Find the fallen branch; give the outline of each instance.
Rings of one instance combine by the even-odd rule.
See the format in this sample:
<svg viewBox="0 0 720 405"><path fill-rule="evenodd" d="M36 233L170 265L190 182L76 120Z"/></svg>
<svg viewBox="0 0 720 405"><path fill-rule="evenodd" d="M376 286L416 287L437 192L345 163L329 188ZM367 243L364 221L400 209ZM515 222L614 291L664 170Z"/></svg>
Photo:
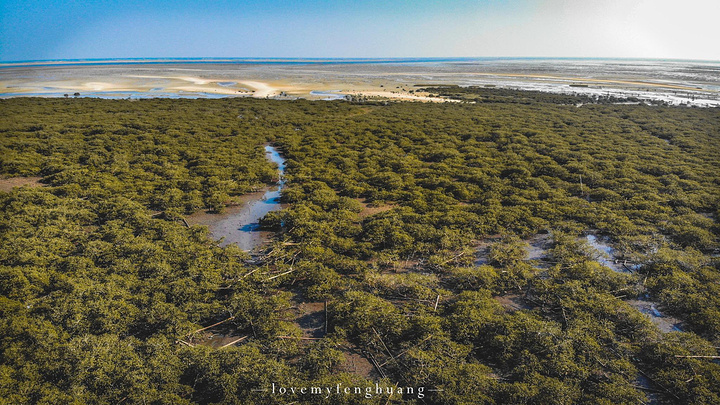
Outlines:
<svg viewBox="0 0 720 405"><path fill-rule="evenodd" d="M433 337L433 335L430 335L422 341L416 345L400 353L393 358L379 365L382 366L380 367L384 366L390 362L397 359L407 353L411 349L419 346L426 341Z"/></svg>
<svg viewBox="0 0 720 405"><path fill-rule="evenodd" d="M374 327L372 329L373 331L380 341L388 354L393 360L395 359L393 355L388 348L379 334Z"/></svg>
<svg viewBox="0 0 720 405"><path fill-rule="evenodd" d="M661 388L662 391L669 395L670 395L679 400L680 398L667 388L658 382L649 375L642 370L638 368L638 372L648 379L650 382L657 386Z"/></svg>
<svg viewBox="0 0 720 405"><path fill-rule="evenodd" d="M222 346L217 349L221 349L235 344L241 341L246 339L248 337L247 335L240 338Z"/></svg>
<svg viewBox="0 0 720 405"><path fill-rule="evenodd" d="M274 279L290 273L294 271L294 269L291 269L287 271L272 277L269 278L265 281L270 281Z"/></svg>
<svg viewBox="0 0 720 405"><path fill-rule="evenodd" d="M194 347L196 346L192 344L184 341L182 340L177 340L176 343L184 344L185 345L189 347Z"/></svg>
<svg viewBox="0 0 720 405"><path fill-rule="evenodd" d="M221 324L225 322L229 321L235 318L235 316L232 316L222 321L216 323L212 325L196 330L187 334L186 336L194 334L208 329Z"/></svg>
<svg viewBox="0 0 720 405"><path fill-rule="evenodd" d="M699 358L716 359L720 359L720 356L710 356L692 355L676 355L673 357L680 358Z"/></svg>
<svg viewBox="0 0 720 405"><path fill-rule="evenodd" d="M387 378L387 376L375 358L369 350L365 350L365 351L370 359L372 364L373 364L378 371L382 378Z"/></svg>
<svg viewBox="0 0 720 405"><path fill-rule="evenodd" d="M259 269L261 267L256 267L256 268L244 275L243 274L243 278L244 278L250 275Z"/></svg>
<svg viewBox="0 0 720 405"><path fill-rule="evenodd" d="M462 256L466 254L468 252L461 252L461 253L441 263L440 264L440 265L444 265L450 262L451 261L455 260Z"/></svg>
<svg viewBox="0 0 720 405"><path fill-rule="evenodd" d="M630 267L624 262L622 265L628 272L634 273L636 271Z"/></svg>

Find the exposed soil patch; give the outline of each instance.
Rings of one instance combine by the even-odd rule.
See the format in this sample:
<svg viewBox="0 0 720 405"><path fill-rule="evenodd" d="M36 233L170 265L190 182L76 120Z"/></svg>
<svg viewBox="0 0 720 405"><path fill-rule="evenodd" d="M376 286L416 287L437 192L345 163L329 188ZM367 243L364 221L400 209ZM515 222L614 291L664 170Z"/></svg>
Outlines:
<svg viewBox="0 0 720 405"><path fill-rule="evenodd" d="M660 396L658 395L660 387L658 387L649 379L641 374L638 374L636 381L638 386L644 388L645 393L648 398L648 404L659 404Z"/></svg>
<svg viewBox="0 0 720 405"><path fill-rule="evenodd" d="M407 273L413 271L413 270L418 271L422 269L424 262L423 260L416 259L412 260L404 260L394 261L390 264L386 265L381 268L381 273Z"/></svg>
<svg viewBox="0 0 720 405"><path fill-rule="evenodd" d="M251 335L237 329L236 325L231 322L235 317L231 317L223 320L190 333L179 340L178 342L190 346L203 346L212 347L218 349L239 344L249 338Z"/></svg>
<svg viewBox="0 0 720 405"><path fill-rule="evenodd" d="M302 303L297 306L297 316L294 322L300 327L303 332L303 337L310 338L322 338L325 334L325 307L323 302L311 302L309 303Z"/></svg>
<svg viewBox="0 0 720 405"><path fill-rule="evenodd" d="M475 266L480 266L489 264L489 255L491 242L480 242L476 247L476 259L474 263Z"/></svg>
<svg viewBox="0 0 720 405"><path fill-rule="evenodd" d="M497 296L493 297L496 301L502 305L508 312L514 312L520 310L528 310L533 308L525 303L521 295L517 294L507 294L509 295Z"/></svg>
<svg viewBox="0 0 720 405"><path fill-rule="evenodd" d="M489 264L489 259L490 249L491 245L501 240L502 236L499 234L493 234L495 235L490 235L479 241L474 244L475 252L475 258L474 265L477 266L485 265Z"/></svg>
<svg viewBox="0 0 720 405"><path fill-rule="evenodd" d="M710 219L714 221L715 219L715 214L711 212L701 212L699 214L706 218Z"/></svg>
<svg viewBox="0 0 720 405"><path fill-rule="evenodd" d="M362 207L362 211L358 214L361 219L366 217L390 210L390 209L394 208L394 204L387 204L376 206L372 206L361 198L355 199L360 203Z"/></svg>
<svg viewBox="0 0 720 405"><path fill-rule="evenodd" d="M352 373L367 379L371 380L378 376L374 367L368 359L362 355L361 351L355 347L343 347L341 349L345 357L345 361L336 368L340 372Z"/></svg>
<svg viewBox="0 0 720 405"><path fill-rule="evenodd" d="M10 192L13 188L26 186L31 187L40 187L45 185L39 182L43 177L14 177L12 178L0 179L0 191L5 192Z"/></svg>

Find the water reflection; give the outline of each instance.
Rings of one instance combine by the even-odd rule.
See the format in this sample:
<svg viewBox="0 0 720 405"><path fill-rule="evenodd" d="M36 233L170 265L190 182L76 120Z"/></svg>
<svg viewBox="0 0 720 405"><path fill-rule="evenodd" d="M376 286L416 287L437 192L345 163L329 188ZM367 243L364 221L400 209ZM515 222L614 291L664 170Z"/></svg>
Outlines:
<svg viewBox="0 0 720 405"><path fill-rule="evenodd" d="M218 240L224 238L221 245L235 244L243 250L250 251L268 240L272 236L272 232L260 231L259 220L270 212L279 210L283 208L280 202L280 196L284 183L285 161L277 149L269 145L265 145L265 158L278 165L278 180L277 184L263 191L247 194L241 198L242 204L235 207L230 207L222 214L197 213L189 218L190 223L208 225L211 237Z"/></svg>

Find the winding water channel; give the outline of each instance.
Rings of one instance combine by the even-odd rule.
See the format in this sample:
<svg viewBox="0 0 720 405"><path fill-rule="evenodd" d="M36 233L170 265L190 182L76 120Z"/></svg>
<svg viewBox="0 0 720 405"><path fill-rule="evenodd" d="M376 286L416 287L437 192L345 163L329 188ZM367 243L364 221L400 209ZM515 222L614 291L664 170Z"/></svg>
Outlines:
<svg viewBox="0 0 720 405"><path fill-rule="evenodd" d="M208 225L211 238L218 240L224 238L220 245L236 244L242 250L251 251L271 238L272 232L260 231L259 220L270 212L279 210L283 208L279 198L284 184L285 159L283 159L278 150L272 146L265 145L265 158L278 165L279 179L276 185L267 188L259 192L247 194L241 197L241 202L240 206L229 207L221 214L197 213L189 217L188 221L192 224Z"/></svg>
<svg viewBox="0 0 720 405"><path fill-rule="evenodd" d="M640 265L627 262L621 258L619 252L612 246L607 238L597 236L593 234L589 234L579 240L587 244L590 249L591 259L616 272L628 275L632 274L640 269ZM629 305L648 317L661 331L665 333L684 330L683 321L665 313L661 304L651 300L649 294L644 294L636 298L623 300ZM539 270L544 270L551 266L548 250L552 245L550 234L540 234L525 240L529 244L526 248L526 260ZM512 311L531 308L522 300L518 294L508 294L495 297L503 306ZM488 259L491 244L499 240L490 238L477 244L475 266L488 265Z"/></svg>

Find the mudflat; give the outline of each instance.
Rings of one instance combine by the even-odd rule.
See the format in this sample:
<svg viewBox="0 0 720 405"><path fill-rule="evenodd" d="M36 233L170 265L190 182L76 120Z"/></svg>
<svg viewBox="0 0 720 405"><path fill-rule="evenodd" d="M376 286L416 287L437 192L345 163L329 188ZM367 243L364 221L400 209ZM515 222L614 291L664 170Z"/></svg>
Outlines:
<svg viewBox="0 0 720 405"><path fill-rule="evenodd" d="M448 60L422 59L360 60L252 60L242 59L134 61L130 60L11 63L0 64L0 97L29 96L62 97L82 96L112 98L210 98L231 97L333 99L349 96L420 101L449 101L420 90L429 85L485 86L575 94L608 95L665 101L671 104L706 106L720 106L720 62L644 60L553 59L513 58L477 59L468 58Z"/></svg>

